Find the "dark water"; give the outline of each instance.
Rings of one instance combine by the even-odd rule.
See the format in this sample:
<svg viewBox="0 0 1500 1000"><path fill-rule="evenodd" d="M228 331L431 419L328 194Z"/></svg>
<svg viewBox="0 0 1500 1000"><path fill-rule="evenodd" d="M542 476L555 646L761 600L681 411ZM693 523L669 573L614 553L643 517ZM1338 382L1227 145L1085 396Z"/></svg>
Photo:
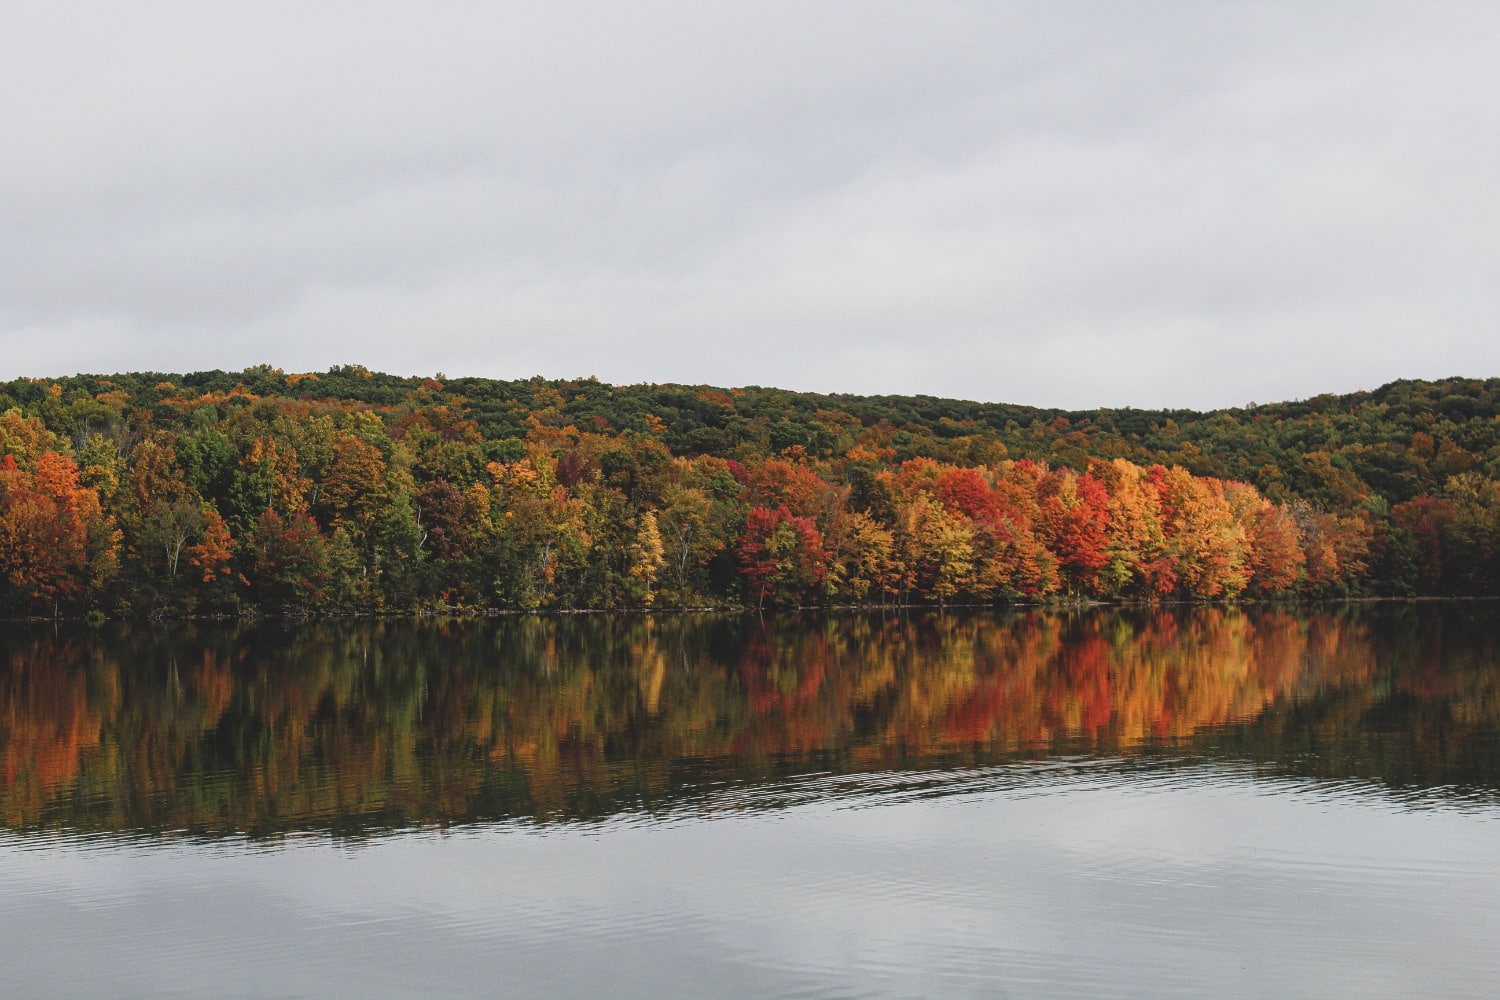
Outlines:
<svg viewBox="0 0 1500 1000"><path fill-rule="evenodd" d="M571 618L85 630L6 624L0 641L0 996L1336 996L1493 995L1500 974L1500 609L1490 603L1279 610L856 616L767 621L731 617Z"/></svg>

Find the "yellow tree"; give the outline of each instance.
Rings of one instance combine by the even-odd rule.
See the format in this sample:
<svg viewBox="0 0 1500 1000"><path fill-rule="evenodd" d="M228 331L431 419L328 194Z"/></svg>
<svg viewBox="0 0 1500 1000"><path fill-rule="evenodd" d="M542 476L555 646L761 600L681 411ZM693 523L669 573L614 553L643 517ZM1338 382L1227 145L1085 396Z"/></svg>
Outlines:
<svg viewBox="0 0 1500 1000"><path fill-rule="evenodd" d="M334 441L328 473L319 490L319 504L328 510L332 526L346 525L357 528L362 537L367 534L384 504L387 496L386 484L387 464L379 449L358 437L343 434Z"/></svg>
<svg viewBox="0 0 1500 1000"><path fill-rule="evenodd" d="M1107 461L1096 461L1091 467L1091 474L1104 485L1108 495L1106 507L1108 516L1106 564L1101 573L1101 587L1106 593L1150 596L1153 591L1148 569L1161 559L1166 549L1158 494L1149 481L1145 470L1122 457Z"/></svg>
<svg viewBox="0 0 1500 1000"><path fill-rule="evenodd" d="M312 483L301 474L297 451L291 447L280 447L272 436L257 437L240 463L249 480L261 510L271 509L282 515L300 514L308 510L307 495Z"/></svg>
<svg viewBox="0 0 1500 1000"><path fill-rule="evenodd" d="M856 602L864 602L874 595L886 595L894 590L894 538L891 532L882 527L867 512L848 513L843 520L830 571L836 587L846 591Z"/></svg>
<svg viewBox="0 0 1500 1000"><path fill-rule="evenodd" d="M973 531L966 519L952 513L922 492L899 506L895 539L898 555L906 570L909 582L922 595L944 604L973 583L974 563Z"/></svg>
<svg viewBox="0 0 1500 1000"><path fill-rule="evenodd" d="M1187 595L1199 599L1232 598L1242 591L1247 581L1245 531L1236 521L1224 494L1223 484L1220 480L1194 477L1179 465L1164 469L1158 465L1152 469L1152 479L1158 488L1169 552L1175 561L1174 569L1180 585Z"/></svg>
<svg viewBox="0 0 1500 1000"><path fill-rule="evenodd" d="M655 602L654 586L657 575L665 563L664 548L654 512L648 510L641 514L635 538L628 548L629 565L628 572L629 577L639 582L643 589L641 600L644 605L649 606Z"/></svg>

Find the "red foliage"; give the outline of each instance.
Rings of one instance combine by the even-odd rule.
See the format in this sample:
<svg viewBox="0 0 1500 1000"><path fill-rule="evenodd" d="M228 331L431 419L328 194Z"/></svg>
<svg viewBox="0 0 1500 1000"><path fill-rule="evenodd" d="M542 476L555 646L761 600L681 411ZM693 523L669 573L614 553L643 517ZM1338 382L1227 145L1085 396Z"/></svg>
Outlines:
<svg viewBox="0 0 1500 1000"><path fill-rule="evenodd" d="M795 603L809 596L827 574L827 559L821 534L809 518L794 515L786 506L774 509L755 507L749 513L737 552L742 571L749 581L751 593L758 605L769 599L779 602Z"/></svg>
<svg viewBox="0 0 1500 1000"><path fill-rule="evenodd" d="M1423 495L1390 508L1393 520L1410 534L1414 547L1419 582L1424 592L1433 593L1440 589L1444 571L1441 537L1452 515L1451 505L1444 500L1427 495Z"/></svg>
<svg viewBox="0 0 1500 1000"><path fill-rule="evenodd" d="M1297 584L1306 562L1296 522L1288 512L1267 502L1257 514L1254 524L1250 562L1252 586L1259 592L1269 594L1286 591Z"/></svg>
<svg viewBox="0 0 1500 1000"><path fill-rule="evenodd" d="M1100 571L1108 562L1108 497L1102 485L1089 474L1077 475L1067 470L1059 470L1042 483L1042 519L1054 550L1062 567L1083 586L1091 587Z"/></svg>
<svg viewBox="0 0 1500 1000"><path fill-rule="evenodd" d="M977 522L992 522L1000 511L1000 502L979 470L951 467L946 467L939 473L936 484L937 497L946 508Z"/></svg>
<svg viewBox="0 0 1500 1000"><path fill-rule="evenodd" d="M746 482L746 500L751 504L774 509L784 507L800 517L816 517L820 511L821 502L830 487L813 470L803 465L797 465L778 459L773 459L762 464L750 473Z"/></svg>

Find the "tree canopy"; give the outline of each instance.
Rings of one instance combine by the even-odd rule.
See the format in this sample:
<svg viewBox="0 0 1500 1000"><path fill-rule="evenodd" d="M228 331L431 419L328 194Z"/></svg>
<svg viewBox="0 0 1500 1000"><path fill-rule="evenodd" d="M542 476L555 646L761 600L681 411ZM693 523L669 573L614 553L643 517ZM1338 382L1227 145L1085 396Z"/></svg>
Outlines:
<svg viewBox="0 0 1500 1000"><path fill-rule="evenodd" d="M608 384L587 380L393 377L350 365L301 375L261 365L241 372L138 373L0 382L0 612L45 615L97 608L113 614L392 612L432 609L533 609L989 602L1066 598L1151 600L1500 593L1500 379L1396 382L1371 392L1210 412L1122 410L1064 411L926 397L824 395L767 388Z"/></svg>

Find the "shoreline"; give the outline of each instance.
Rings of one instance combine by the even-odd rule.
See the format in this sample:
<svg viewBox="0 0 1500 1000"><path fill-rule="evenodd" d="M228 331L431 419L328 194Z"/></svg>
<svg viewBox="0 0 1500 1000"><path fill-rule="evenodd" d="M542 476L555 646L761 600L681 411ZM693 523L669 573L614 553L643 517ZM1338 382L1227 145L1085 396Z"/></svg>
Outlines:
<svg viewBox="0 0 1500 1000"><path fill-rule="evenodd" d="M1095 600L983 603L977 602L938 604L919 602L876 604L787 605L760 609L738 605L637 608L632 607L544 609L463 608L374 612L313 612L301 614L210 614L109 616L95 611L65 615L0 617L0 623L26 624L67 623L101 627L108 623L230 622L247 623L269 621L304 623L318 621L355 620L380 621L435 619L546 618L576 616L619 616L726 615L767 617L814 613L872 614L877 613L1005 611L1039 610L1057 613L1110 608L1127 609L1289 607L1321 607L1352 604L1482 603L1500 601L1500 595L1422 595L1414 596L1362 596L1291 599L1264 598L1227 601L1203 600L1117 601Z"/></svg>

